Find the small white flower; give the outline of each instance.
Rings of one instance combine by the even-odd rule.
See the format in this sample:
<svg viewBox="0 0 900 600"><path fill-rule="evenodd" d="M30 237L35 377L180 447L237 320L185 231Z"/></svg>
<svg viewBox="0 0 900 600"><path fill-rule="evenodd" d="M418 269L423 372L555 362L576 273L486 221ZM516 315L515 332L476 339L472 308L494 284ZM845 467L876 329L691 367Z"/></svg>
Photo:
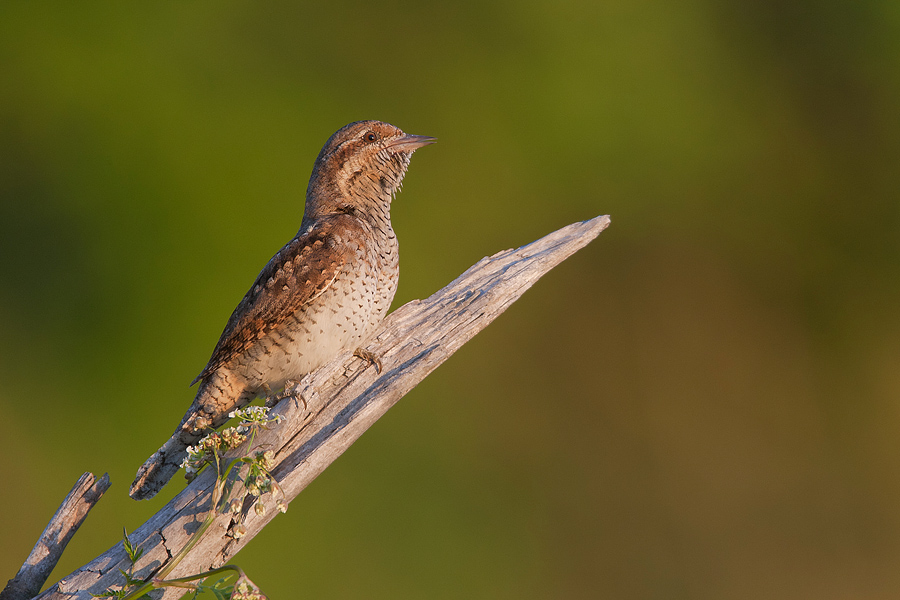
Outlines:
<svg viewBox="0 0 900 600"><path fill-rule="evenodd" d="M239 539L244 536L247 532L247 528L242 524L238 524L232 530L231 534L234 539Z"/></svg>

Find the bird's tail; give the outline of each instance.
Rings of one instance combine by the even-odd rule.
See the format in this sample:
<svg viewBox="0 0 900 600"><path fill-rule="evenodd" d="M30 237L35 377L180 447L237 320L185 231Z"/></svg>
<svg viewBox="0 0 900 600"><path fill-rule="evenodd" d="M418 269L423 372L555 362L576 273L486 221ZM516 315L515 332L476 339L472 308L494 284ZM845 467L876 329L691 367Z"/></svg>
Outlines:
<svg viewBox="0 0 900 600"><path fill-rule="evenodd" d="M186 454L185 450L192 442L183 440L179 430L141 466L138 471L129 493L132 498L136 500L149 499L156 495L162 487L166 484L179 469ZM193 441L199 440L201 436L196 436Z"/></svg>
<svg viewBox="0 0 900 600"><path fill-rule="evenodd" d="M129 494L135 500L149 499L156 495L178 470L187 454L186 449L208 433L226 422L230 412L249 403L257 395L216 373L214 373L203 381L194 401L170 439L141 466L131 487Z"/></svg>

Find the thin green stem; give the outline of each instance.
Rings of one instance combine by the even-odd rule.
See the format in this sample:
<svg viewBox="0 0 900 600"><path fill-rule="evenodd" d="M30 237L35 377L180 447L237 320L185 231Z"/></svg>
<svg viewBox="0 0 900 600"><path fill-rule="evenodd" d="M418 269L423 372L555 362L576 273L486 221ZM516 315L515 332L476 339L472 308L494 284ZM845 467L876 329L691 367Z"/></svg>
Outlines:
<svg viewBox="0 0 900 600"><path fill-rule="evenodd" d="M164 582L166 577L199 542L216 518L216 508L224 486L225 478L219 477L213 489L213 496L210 509L200 527L191 537L182 549L174 556L168 562L155 577L145 582L136 589L125 596L124 600L133 600L150 591L166 585ZM218 473L218 456L216 465ZM198 576L192 576L194 580Z"/></svg>
<svg viewBox="0 0 900 600"><path fill-rule="evenodd" d="M169 586L197 588L189 583L225 571L234 571L243 576L243 572L238 566L228 565L209 571L187 577L169 580L165 579L200 541L217 517L224 496L230 495L230 489L225 493L230 474L234 467L243 461L236 459L231 460L227 468L222 473L219 453L213 452L217 477L212 493L210 508L202 524L178 553L170 559L167 563L155 576L144 582L131 592L126 595L122 600L136 600L151 590ZM250 427L250 433L248 437L248 456L252 451L252 447L260 425L254 423Z"/></svg>
<svg viewBox="0 0 900 600"><path fill-rule="evenodd" d="M242 569L234 565L226 565L215 569L187 577L174 579L170 580L160 581L158 583L167 585L182 586L186 583L193 581L199 578L204 578L228 571L232 571L241 576L245 575Z"/></svg>

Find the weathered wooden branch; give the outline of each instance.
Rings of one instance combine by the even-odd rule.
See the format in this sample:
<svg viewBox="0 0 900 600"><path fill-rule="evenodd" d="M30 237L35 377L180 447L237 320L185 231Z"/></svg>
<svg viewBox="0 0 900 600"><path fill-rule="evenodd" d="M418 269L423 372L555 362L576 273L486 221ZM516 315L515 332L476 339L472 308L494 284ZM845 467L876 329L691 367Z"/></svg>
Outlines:
<svg viewBox="0 0 900 600"><path fill-rule="evenodd" d="M98 481L92 473L84 473L75 484L47 525L27 559L14 578L8 581L7 585L0 594L0 600L27 600L37 595L59 560L69 541L84 521L89 511L99 500L110 485L108 474L104 474Z"/></svg>
<svg viewBox="0 0 900 600"><path fill-rule="evenodd" d="M273 413L283 415L287 420L258 437L259 446L275 451L277 465L272 472L290 502L373 423L413 387L515 301L541 276L594 239L610 222L606 215L584 222L572 224L521 248L504 251L478 262L450 284L427 299L411 301L388 316L366 348L381 359L382 371L347 352L302 380L273 409ZM214 473L208 469L129 537L144 553L136 564L135 574L146 578L160 569L185 543L203 519L209 507ZM181 577L219 567L227 562L277 514L272 500L266 495L267 511L262 517L249 508L239 515L220 515L204 537L169 577ZM123 583L118 569L127 569L130 565L121 544L117 544L37 597L42 600L85 599ZM152 593L157 598L178 598L183 589ZM239 522L247 530L238 540L228 535Z"/></svg>

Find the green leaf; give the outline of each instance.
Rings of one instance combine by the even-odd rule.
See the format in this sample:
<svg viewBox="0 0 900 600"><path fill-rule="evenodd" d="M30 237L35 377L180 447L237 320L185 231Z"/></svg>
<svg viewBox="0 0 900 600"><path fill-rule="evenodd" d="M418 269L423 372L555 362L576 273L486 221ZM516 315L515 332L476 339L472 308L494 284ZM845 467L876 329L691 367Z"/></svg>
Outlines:
<svg viewBox="0 0 900 600"><path fill-rule="evenodd" d="M123 527L123 545L126 552L133 565L135 561L135 551L133 546L128 537L127 533L127 529Z"/></svg>
<svg viewBox="0 0 900 600"><path fill-rule="evenodd" d="M217 600L229 600L230 596L230 592L226 595L223 591L216 589L210 588L210 590Z"/></svg>
<svg viewBox="0 0 900 600"><path fill-rule="evenodd" d="M133 566L142 555L145 549L135 549L127 534L127 530L123 526L123 546Z"/></svg>
<svg viewBox="0 0 900 600"><path fill-rule="evenodd" d="M125 594L125 590L113 591L109 590L100 594L95 594L91 593L91 596L97 598L111 598L113 597L118 598L122 598Z"/></svg>

